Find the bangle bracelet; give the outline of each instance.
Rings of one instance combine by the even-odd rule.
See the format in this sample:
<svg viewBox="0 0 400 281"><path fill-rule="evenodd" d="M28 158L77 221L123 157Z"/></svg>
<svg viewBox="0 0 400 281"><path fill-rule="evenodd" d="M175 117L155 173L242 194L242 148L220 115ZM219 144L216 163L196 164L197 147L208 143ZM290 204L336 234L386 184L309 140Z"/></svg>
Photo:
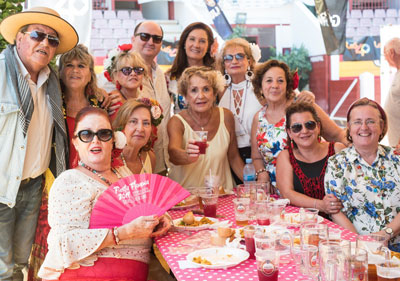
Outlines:
<svg viewBox="0 0 400 281"><path fill-rule="evenodd" d="M264 173L262 172L266 172L268 171L264 168L260 169L256 172L256 178L258 178L259 174Z"/></svg>
<svg viewBox="0 0 400 281"><path fill-rule="evenodd" d="M120 241L119 237L118 236L118 232L117 227L114 227L112 230L113 238L116 246L117 245L118 245Z"/></svg>

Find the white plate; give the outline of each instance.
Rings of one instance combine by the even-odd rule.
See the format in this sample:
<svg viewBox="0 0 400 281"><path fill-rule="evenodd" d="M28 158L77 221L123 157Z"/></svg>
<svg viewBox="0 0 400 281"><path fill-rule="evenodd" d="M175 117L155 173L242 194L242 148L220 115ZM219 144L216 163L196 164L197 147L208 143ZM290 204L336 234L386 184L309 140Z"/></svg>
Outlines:
<svg viewBox="0 0 400 281"><path fill-rule="evenodd" d="M183 218L181 218L173 220L173 225L176 230L181 231L197 231L212 228L213 224L205 224L198 226L184 226L180 225L180 221L181 222ZM207 217L210 220L214 222L214 223L219 222L219 220L215 218ZM195 217L195 220L198 221L203 217Z"/></svg>
<svg viewBox="0 0 400 281"><path fill-rule="evenodd" d="M284 222L292 225L296 225L300 224L300 217L299 219L300 214L298 213L285 213L285 217ZM317 219L317 223L322 223L324 219L324 218L318 215Z"/></svg>
<svg viewBox="0 0 400 281"><path fill-rule="evenodd" d="M187 255L187 260L193 264L204 268L211 269L224 269L235 266L248 259L250 254L245 250L234 248L222 248L214 247L216 248L211 248L199 250L193 252ZM194 257L200 257L209 261L213 264L211 265L200 264L192 261Z"/></svg>

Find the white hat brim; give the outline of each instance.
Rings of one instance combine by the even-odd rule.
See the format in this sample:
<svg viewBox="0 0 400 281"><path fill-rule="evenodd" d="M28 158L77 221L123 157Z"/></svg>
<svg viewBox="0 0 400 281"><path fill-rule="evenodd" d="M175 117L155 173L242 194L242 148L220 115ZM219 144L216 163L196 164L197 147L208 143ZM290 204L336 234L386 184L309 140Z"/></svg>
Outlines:
<svg viewBox="0 0 400 281"><path fill-rule="evenodd" d="M0 33L9 44L14 44L17 33L21 27L32 24L38 24L45 25L53 29L57 32L60 42L60 43L56 50L56 54L64 53L70 50L76 46L79 40L78 34L73 26L63 19L55 15L43 12L35 11L26 11L20 13L14 14L9 16L2 21L0 25Z"/></svg>

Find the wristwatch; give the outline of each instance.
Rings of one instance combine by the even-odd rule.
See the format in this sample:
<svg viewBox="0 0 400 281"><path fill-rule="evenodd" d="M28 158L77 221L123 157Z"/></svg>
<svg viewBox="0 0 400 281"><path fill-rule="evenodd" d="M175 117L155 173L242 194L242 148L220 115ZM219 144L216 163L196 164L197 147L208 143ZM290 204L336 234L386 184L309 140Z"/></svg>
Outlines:
<svg viewBox="0 0 400 281"><path fill-rule="evenodd" d="M384 227L383 230L384 230L386 234L390 235L390 238L393 238L393 233L394 235L393 230L393 229L389 227Z"/></svg>

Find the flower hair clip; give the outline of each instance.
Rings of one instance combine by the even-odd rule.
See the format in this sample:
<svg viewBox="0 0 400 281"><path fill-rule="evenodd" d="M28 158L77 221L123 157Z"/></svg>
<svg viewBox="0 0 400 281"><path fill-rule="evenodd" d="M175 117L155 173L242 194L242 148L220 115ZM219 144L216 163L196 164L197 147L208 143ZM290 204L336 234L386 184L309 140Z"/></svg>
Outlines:
<svg viewBox="0 0 400 281"><path fill-rule="evenodd" d="M164 116L163 116L162 112L163 112L162 108L158 102L157 100L146 98L140 98L135 100L142 103L146 105L151 107L150 112L151 110L152 119L152 123L154 126L158 126L161 122Z"/></svg>
<svg viewBox="0 0 400 281"><path fill-rule="evenodd" d="M293 90L297 89L299 84L299 79L298 70L297 70L293 73L292 77L293 81Z"/></svg>
<svg viewBox="0 0 400 281"><path fill-rule="evenodd" d="M120 54L122 52L129 52L132 48L132 44L122 44L124 45L119 45L118 47L111 50L109 52L106 57L106 58L103 63L105 71L104 70L104 75L109 82L112 82L111 75L115 60L116 56Z"/></svg>
<svg viewBox="0 0 400 281"><path fill-rule="evenodd" d="M249 43L250 48L253 58L254 59L256 63L260 60L261 56L261 50L259 46L257 44L253 43Z"/></svg>

